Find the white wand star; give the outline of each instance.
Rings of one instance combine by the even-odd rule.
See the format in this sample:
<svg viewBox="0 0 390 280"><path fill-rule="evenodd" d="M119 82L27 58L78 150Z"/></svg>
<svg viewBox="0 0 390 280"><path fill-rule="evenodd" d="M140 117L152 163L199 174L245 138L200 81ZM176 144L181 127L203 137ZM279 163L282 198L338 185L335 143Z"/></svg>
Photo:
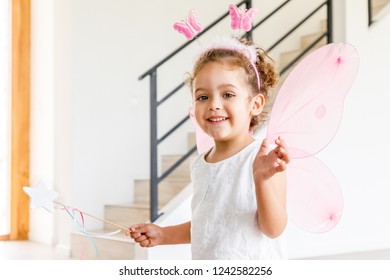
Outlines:
<svg viewBox="0 0 390 280"><path fill-rule="evenodd" d="M33 209L41 207L45 208L48 212L53 212L54 208L53 205L54 199L56 199L59 195L58 193L47 189L44 184L40 181L35 185L37 186L33 187L23 187L24 192L30 197L30 208L34 208Z"/></svg>
<svg viewBox="0 0 390 280"><path fill-rule="evenodd" d="M24 192L30 197L30 208L34 208L32 209L43 207L49 212L53 212L54 208L53 204L55 203L62 206L61 207L65 210L69 208L77 211L83 214L99 220L109 224L126 231L126 232L130 232L129 229L122 226L106 220L76 208L67 206L55 200L59 195L57 192L53 191L47 189L43 183L40 180L35 187L26 187L28 186L23 187Z"/></svg>

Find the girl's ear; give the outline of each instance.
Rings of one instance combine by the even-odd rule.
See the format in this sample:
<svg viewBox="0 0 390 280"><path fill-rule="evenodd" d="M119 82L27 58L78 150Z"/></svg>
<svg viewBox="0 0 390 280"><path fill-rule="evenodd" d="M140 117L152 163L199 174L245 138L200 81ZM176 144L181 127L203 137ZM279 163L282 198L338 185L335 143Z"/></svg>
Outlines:
<svg viewBox="0 0 390 280"><path fill-rule="evenodd" d="M265 103L265 99L264 95L260 94L258 94L252 98L252 107L251 112L253 116L255 116L260 115L263 110Z"/></svg>

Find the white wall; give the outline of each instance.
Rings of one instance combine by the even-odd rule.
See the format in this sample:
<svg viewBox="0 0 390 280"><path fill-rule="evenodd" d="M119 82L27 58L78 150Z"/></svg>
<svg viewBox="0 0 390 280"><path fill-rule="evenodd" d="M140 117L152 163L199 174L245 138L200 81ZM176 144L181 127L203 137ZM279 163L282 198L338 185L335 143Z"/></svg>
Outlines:
<svg viewBox="0 0 390 280"><path fill-rule="evenodd" d="M61 201L102 217L104 204L132 202L133 179L147 179L149 170L149 116L148 79L138 82L138 76L186 40L172 29L172 23L184 17L190 8L196 7L200 19L206 25L224 10L230 1L217 0L210 8L207 1L174 1L80 0L66 1L32 0L32 45L32 107L32 180L41 179L61 193ZM343 123L336 138L320 156L337 176L342 186L345 202L345 212L339 226L329 233L319 235L307 234L289 224L290 249L291 257L301 257L349 251L389 247L390 226L388 220L389 207L386 202L389 192L389 179L385 177L389 164L385 161L389 151L385 146L389 136L380 120L388 119L385 70L390 61L386 50L390 48L385 34L390 22L389 15L375 26L367 27L367 6L364 0L345 2L346 14L339 14L337 19L345 28L345 32L337 31L337 38L348 40L356 46L362 59L358 78L346 101ZM61 213L56 213L53 220L44 213L36 212L41 218L32 220L32 236L37 239L68 245L70 228L69 219ZM167 92L182 80L183 73L189 69L196 46L172 62L167 74L159 73L159 88ZM159 113L167 124L175 117L186 114L189 103L189 93L184 89L181 95ZM163 152L170 153L172 145L184 151L184 133L163 147ZM89 228L100 227L100 222L91 220L87 222ZM223 23L213 34L225 34ZM160 136L166 129L167 125L161 125ZM47 235L42 233L47 226Z"/></svg>
<svg viewBox="0 0 390 280"><path fill-rule="evenodd" d="M54 64L54 50L53 37L54 33L53 16L53 2L49 0L31 1L31 102L30 149L30 185L33 186L40 180L51 190L54 186L54 141L54 112L55 108L53 103L54 97L54 90L53 86L54 82L53 70ZM50 244L54 242L54 227L53 229L54 216L43 209L30 210L30 227L29 238L38 241Z"/></svg>

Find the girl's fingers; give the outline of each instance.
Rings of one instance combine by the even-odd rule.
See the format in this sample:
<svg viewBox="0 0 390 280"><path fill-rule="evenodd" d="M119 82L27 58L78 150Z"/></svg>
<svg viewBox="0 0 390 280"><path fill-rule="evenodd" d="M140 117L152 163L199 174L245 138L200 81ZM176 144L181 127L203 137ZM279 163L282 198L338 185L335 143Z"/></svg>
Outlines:
<svg viewBox="0 0 390 280"><path fill-rule="evenodd" d="M132 231L137 232L143 233L147 231L147 228L148 224L144 223L143 224L139 224L135 225L130 228Z"/></svg>
<svg viewBox="0 0 390 280"><path fill-rule="evenodd" d="M286 141L285 143L284 137L283 139L280 135L275 141L275 143L279 146L286 148L287 148Z"/></svg>
<svg viewBox="0 0 390 280"><path fill-rule="evenodd" d="M138 243L140 243L148 239L149 238L145 235L141 235L140 237L133 239Z"/></svg>
<svg viewBox="0 0 390 280"><path fill-rule="evenodd" d="M137 239L142 237L148 230L148 224L137 224L132 226L128 229L131 231L128 235L130 235L130 237L138 242Z"/></svg>
<svg viewBox="0 0 390 280"><path fill-rule="evenodd" d="M268 153L268 149L269 145L267 139L265 138L262 143L260 148L259 153L261 155L266 155Z"/></svg>
<svg viewBox="0 0 390 280"><path fill-rule="evenodd" d="M279 136L275 141L278 146L278 157L282 159L287 163L291 162L290 161L290 155L289 155L287 146L283 138Z"/></svg>
<svg viewBox="0 0 390 280"><path fill-rule="evenodd" d="M280 148L278 153L278 157L284 161L284 162L288 163L290 162L290 158L289 154L286 149L282 148Z"/></svg>
<svg viewBox="0 0 390 280"><path fill-rule="evenodd" d="M150 224L144 223L142 224L137 224L130 227L130 229L132 232L132 234L137 234L135 233L142 234L149 232L150 228Z"/></svg>
<svg viewBox="0 0 390 280"><path fill-rule="evenodd" d="M284 161L280 160L278 163L278 164L277 168L276 168L278 172L281 172L286 170L287 169L287 165Z"/></svg>
<svg viewBox="0 0 390 280"><path fill-rule="evenodd" d="M148 240L145 240L139 243L141 247L148 247L150 243L151 242L147 239Z"/></svg>
<svg viewBox="0 0 390 280"><path fill-rule="evenodd" d="M141 233L131 233L130 237L131 235L131 238L136 239L134 238L139 238L141 235Z"/></svg>

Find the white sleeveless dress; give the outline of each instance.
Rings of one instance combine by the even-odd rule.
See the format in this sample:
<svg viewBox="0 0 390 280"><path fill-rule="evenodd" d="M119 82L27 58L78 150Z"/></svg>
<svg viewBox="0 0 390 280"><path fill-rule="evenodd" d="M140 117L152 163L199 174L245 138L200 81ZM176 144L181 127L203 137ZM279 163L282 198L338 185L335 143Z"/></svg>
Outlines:
<svg viewBox="0 0 390 280"><path fill-rule="evenodd" d="M257 206L255 189L252 170L252 164L261 144L259 141L254 141L237 154L225 160L215 163L207 163L204 158L205 154L199 155L191 165L191 173L193 185L191 232L191 247L193 259L216 259L220 260L227 259L263 259L267 260L276 259L287 259L286 243L283 235L275 239L270 239L259 230L257 219Z"/></svg>

